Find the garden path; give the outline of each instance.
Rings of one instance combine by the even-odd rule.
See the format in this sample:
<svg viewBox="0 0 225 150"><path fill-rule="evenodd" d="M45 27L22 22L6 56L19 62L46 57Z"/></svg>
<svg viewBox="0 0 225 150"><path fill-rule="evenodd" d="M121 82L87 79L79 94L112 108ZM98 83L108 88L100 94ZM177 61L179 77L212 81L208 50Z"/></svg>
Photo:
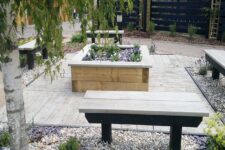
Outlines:
<svg viewBox="0 0 225 150"><path fill-rule="evenodd" d="M52 85L49 77L44 77L44 75L41 76L30 85L24 89L24 95L26 114L27 122L32 123L44 125L52 125L75 126L87 126L91 125L85 120L84 114L79 114L78 109L80 103L83 99L84 93L75 93L71 92L71 81L70 68L67 63L76 54L67 54L66 58L63 61L63 67L62 76L54 80ZM199 94L202 98L203 103L208 107L211 114L213 111L200 92L186 71L184 67L193 65L196 59L191 57L176 55L150 55L151 59L149 59L149 63L153 65L153 67L150 72L150 91L157 91L194 92ZM112 125L116 128L146 130L168 131L170 129L167 127L146 126L126 125ZM183 132L190 133L203 133L204 123L203 123L197 128L184 128ZM0 121L6 121L6 114L5 107L0 108Z"/></svg>

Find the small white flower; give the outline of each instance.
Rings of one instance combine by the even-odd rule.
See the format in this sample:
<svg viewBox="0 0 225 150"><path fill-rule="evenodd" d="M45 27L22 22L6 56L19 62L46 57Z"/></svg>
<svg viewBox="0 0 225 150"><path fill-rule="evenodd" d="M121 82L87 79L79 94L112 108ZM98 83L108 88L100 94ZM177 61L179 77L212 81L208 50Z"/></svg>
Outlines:
<svg viewBox="0 0 225 150"><path fill-rule="evenodd" d="M39 51L38 53L37 51L36 56L41 56L42 55Z"/></svg>

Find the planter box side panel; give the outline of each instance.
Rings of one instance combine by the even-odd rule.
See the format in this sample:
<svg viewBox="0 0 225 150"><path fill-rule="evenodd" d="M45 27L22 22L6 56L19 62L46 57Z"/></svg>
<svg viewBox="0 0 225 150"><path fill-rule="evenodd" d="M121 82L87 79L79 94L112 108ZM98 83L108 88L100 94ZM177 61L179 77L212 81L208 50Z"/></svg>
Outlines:
<svg viewBox="0 0 225 150"><path fill-rule="evenodd" d="M148 85L149 69L147 68L118 68L112 67L108 68L104 67L72 67L72 83L73 91L76 92L84 92L87 90L111 90L116 91L120 90L133 91L148 91Z"/></svg>

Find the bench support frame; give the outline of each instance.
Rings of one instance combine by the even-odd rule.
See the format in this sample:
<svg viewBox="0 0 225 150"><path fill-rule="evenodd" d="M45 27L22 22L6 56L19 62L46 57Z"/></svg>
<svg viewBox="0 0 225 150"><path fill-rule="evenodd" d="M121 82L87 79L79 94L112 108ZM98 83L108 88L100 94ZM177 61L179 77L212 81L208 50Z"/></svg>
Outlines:
<svg viewBox="0 0 225 150"><path fill-rule="evenodd" d="M213 66L212 75L212 77L215 81L215 79L219 79L219 76L221 72L224 76L225 74L225 68L224 68L215 61L207 54L205 56L207 61Z"/></svg>
<svg viewBox="0 0 225 150"><path fill-rule="evenodd" d="M202 117L198 117L178 116L171 116L151 115L143 115L123 114L114 114L94 113L85 113L85 116L89 123L101 123L102 125L102 140L105 142L111 143L112 141L111 124L125 124L146 125L154 125L165 126L169 126L171 127L170 134L170 142L169 149L173 149L180 150L181 148L181 143L182 127L198 127L202 120Z"/></svg>
<svg viewBox="0 0 225 150"><path fill-rule="evenodd" d="M43 60L44 59L48 59L48 52L46 48L46 47L41 48L39 47L36 48L32 50L19 50L19 51L21 55L25 54L27 58L27 62L28 68L29 70L34 68L35 54L36 52L41 51L42 55Z"/></svg>

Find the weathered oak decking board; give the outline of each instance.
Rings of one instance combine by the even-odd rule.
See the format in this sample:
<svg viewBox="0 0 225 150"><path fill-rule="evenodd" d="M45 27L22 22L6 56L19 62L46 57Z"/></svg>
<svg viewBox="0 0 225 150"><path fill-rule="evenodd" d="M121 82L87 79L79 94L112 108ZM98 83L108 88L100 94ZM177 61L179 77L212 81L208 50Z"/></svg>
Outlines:
<svg viewBox="0 0 225 150"><path fill-rule="evenodd" d="M76 54L67 54L64 60L62 65L65 75L56 79L51 83L51 79L49 77L41 76L30 85L24 88L24 97L26 113L26 119L28 123L55 125L76 126L90 126L90 125L85 119L84 114L79 114L78 108L83 100L84 93L72 92L71 81L71 69L68 65L69 61L73 59ZM150 55L148 62L153 66L150 71L151 78L149 80L150 91L159 92L191 92L198 93L201 97L202 101L208 108L212 114L214 113L210 106L201 94L201 93L188 74L183 67L192 66L198 58L175 55L160 55L160 57L157 55ZM125 129L145 130L164 131L169 131L169 127L156 126L134 125L120 125L113 125L114 128ZM197 128L185 128L182 130L186 133L198 133L202 134L205 127L204 122ZM0 107L0 121L7 121L6 116L6 112L5 107ZM91 126L97 126L95 125L91 125ZM156 58L158 61L156 62Z"/></svg>
<svg viewBox="0 0 225 150"><path fill-rule="evenodd" d="M83 92L87 90L117 90L115 91L122 90L143 91L148 91L148 83L149 69L147 68L122 68L110 67L106 68L94 67L73 67L72 65L72 87L73 91Z"/></svg>

